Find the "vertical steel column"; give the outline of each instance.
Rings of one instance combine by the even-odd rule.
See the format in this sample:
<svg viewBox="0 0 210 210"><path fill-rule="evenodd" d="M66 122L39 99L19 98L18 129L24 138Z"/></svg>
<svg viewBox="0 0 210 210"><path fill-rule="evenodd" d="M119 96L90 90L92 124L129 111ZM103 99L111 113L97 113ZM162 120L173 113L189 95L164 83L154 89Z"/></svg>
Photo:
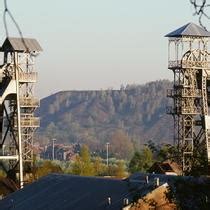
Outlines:
<svg viewBox="0 0 210 210"><path fill-rule="evenodd" d="M21 130L21 117L20 108L20 104L19 81L19 73L18 58L18 54L16 51L14 54L14 61L15 59L14 65L15 69L16 85L16 90L17 110L17 120L18 138L18 146L19 166L19 176L20 188L23 188L23 164L22 151L22 147Z"/></svg>

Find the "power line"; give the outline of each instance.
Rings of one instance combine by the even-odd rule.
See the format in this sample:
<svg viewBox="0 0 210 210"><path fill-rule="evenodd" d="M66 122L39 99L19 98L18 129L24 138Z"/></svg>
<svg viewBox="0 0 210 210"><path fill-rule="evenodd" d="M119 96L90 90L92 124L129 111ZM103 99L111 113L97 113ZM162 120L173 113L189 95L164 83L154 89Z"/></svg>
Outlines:
<svg viewBox="0 0 210 210"><path fill-rule="evenodd" d="M23 36L22 32L17 22L9 9L8 10L7 0L4 0L4 8L3 19L6 35L6 37L9 37L9 33L7 24L6 15L7 17L7 13L8 15L11 19L17 29L20 36L20 37L24 37Z"/></svg>
<svg viewBox="0 0 210 210"><path fill-rule="evenodd" d="M7 0L4 0L4 5L3 20L5 31L6 37L9 37L9 33L7 21L7 13L8 15L14 24L19 34L23 44L26 49L27 52L28 50L28 48L23 37L23 34L18 24L10 10L8 9Z"/></svg>
<svg viewBox="0 0 210 210"><path fill-rule="evenodd" d="M190 2L193 6L195 11L194 14L194 15L198 15L199 17L199 24L206 30L207 30L205 26L203 25L202 18L204 17L208 19L210 19L210 17L208 14L207 16L206 9L208 7L210 7L210 4L207 4L207 0L190 0Z"/></svg>

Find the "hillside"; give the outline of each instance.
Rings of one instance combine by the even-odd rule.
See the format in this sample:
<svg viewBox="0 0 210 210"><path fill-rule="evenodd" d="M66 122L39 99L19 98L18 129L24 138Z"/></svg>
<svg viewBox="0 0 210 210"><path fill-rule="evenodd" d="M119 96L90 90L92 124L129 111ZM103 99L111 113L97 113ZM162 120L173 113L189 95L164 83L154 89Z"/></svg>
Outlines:
<svg viewBox="0 0 210 210"><path fill-rule="evenodd" d="M165 114L166 106L169 105L169 100L166 96L167 89L171 88L172 83L167 80L163 80L159 81L151 82L144 85L129 85L118 90L81 91L62 91L47 97L41 100L41 105L36 114L41 117L41 128L39 129L39 133L42 137L43 141L56 138L57 142L61 142L65 143L70 142L79 142L88 144L92 148L99 148L107 142L109 142L112 135L119 130L123 131L125 135L129 137L129 140L136 144L143 144L150 140L157 142L172 142L172 136L173 132L172 127L173 122L172 117Z"/></svg>

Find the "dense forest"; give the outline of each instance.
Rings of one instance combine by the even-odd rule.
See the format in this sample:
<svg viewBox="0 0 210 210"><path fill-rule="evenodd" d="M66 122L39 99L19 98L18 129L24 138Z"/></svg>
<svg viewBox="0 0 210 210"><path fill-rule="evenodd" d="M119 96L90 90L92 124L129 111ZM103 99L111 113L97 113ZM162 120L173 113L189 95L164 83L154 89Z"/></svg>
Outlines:
<svg viewBox="0 0 210 210"><path fill-rule="evenodd" d="M107 89L109 90L79 91L62 91L42 99L41 105L36 114L41 117L41 126L38 132L38 138L41 142L46 143L53 138L56 138L57 142L64 143L73 143L77 142L86 144L93 152L105 147L106 142L110 142L114 151L117 146L122 150L122 154L118 154L119 157L123 156L125 152L129 152L128 148L132 148L140 146L151 140L157 143L171 143L173 138L173 122L172 117L166 114L166 107L171 102L166 96L167 89L171 88L172 84L169 80L162 80L147 83L143 85L132 85L122 86L119 90ZM123 151L126 146L127 150Z"/></svg>

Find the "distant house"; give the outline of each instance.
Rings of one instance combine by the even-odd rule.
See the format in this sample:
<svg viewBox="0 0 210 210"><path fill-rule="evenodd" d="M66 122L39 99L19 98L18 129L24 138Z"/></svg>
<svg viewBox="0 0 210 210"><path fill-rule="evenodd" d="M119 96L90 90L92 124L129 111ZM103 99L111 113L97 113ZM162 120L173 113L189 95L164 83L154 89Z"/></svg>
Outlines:
<svg viewBox="0 0 210 210"><path fill-rule="evenodd" d="M64 161L68 161L74 159L76 154L77 154L80 149L80 145L78 144L71 144L67 145L59 144L55 144L54 147L54 159L57 160ZM53 155L52 157L53 148L51 144L46 146L45 147L41 152L40 155L41 158L46 159L51 159L52 161Z"/></svg>
<svg viewBox="0 0 210 210"><path fill-rule="evenodd" d="M151 167L149 170L150 173L162 174L169 175L182 175L182 170L180 166L175 162L167 160L168 161L160 162L155 162Z"/></svg>

